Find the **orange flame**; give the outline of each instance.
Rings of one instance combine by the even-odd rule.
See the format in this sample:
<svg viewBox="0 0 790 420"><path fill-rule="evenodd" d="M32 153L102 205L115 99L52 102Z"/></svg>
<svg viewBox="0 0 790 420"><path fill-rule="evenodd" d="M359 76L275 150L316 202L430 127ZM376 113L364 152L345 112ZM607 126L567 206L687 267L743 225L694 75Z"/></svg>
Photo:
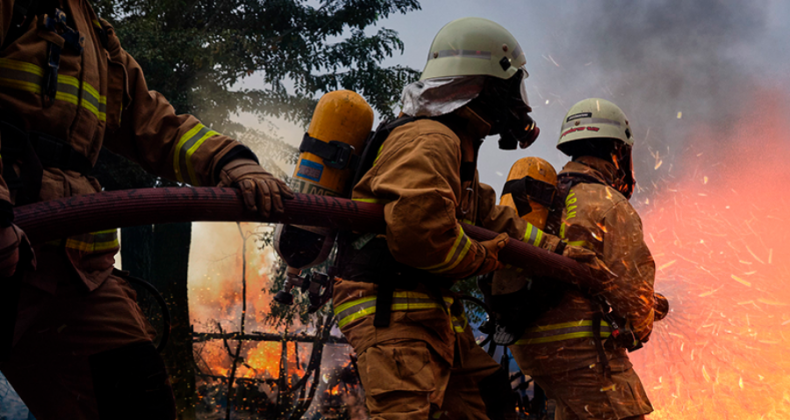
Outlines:
<svg viewBox="0 0 790 420"><path fill-rule="evenodd" d="M189 301L191 321L197 332L218 332L217 323L221 324L224 332L238 332L242 308L242 290L241 286L242 266L242 238L235 223L195 223L193 230L193 248L190 256ZM272 297L268 292L270 280L267 274L275 258L270 248L263 249L250 237L247 241L247 303L245 333L262 332L273 333L278 332L264 322ZM238 366L236 376L249 378L260 377L276 378L280 371L281 342L244 342L241 352L244 363ZM228 376L231 372L233 359L220 339L196 345L195 351L198 365L209 369L211 375ZM304 373L297 361L295 343L288 343L286 373L300 375ZM302 344L299 349L299 362L303 364L310 353L311 346ZM250 236L258 226L254 224L242 224L243 233ZM230 349L235 352L237 343L234 339L229 341Z"/></svg>
<svg viewBox="0 0 790 420"><path fill-rule="evenodd" d="M778 94L762 92L727 139L704 128L697 131L680 166L685 172L639 209L644 221L646 240L657 260L656 290L668 294L672 309L667 319L656 324L650 342L633 356L635 368L640 375L656 410L651 419L790 419L790 358L787 350L790 338L790 286L788 231L784 221L789 221L783 185L790 180L790 143L784 130L789 109Z"/></svg>

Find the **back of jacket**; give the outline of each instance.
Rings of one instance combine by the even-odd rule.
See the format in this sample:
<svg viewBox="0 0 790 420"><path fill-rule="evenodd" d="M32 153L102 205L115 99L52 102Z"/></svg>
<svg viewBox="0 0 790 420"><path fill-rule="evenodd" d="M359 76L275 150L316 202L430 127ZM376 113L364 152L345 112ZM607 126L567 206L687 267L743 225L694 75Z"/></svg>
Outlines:
<svg viewBox="0 0 790 420"><path fill-rule="evenodd" d="M86 0L36 0L34 9L20 27L13 13L14 1L3 1L0 5L0 62L0 119L23 131L41 133L57 140L95 164L101 148L105 147L134 161L153 174L193 185L217 185L218 164L225 154L240 144L207 128L191 115L179 115L161 94L148 90L141 67L121 46L112 26L98 18ZM91 290L99 286L110 272L118 246L117 234L112 231L88 233L65 240L60 243L83 283ZM36 198L40 201L98 192L102 189L96 180L73 170L45 167L40 192ZM46 291L55 286L43 277L58 277L64 273L47 274L43 266L30 281ZM14 192L9 190L6 182L0 177L0 200L15 203ZM16 172L20 174L21 161L9 162L0 137L0 148L4 163L13 165ZM64 12L63 21L57 21L56 8Z"/></svg>
<svg viewBox="0 0 790 420"><path fill-rule="evenodd" d="M567 164L560 174L580 174L597 178L602 183L579 183L572 187L567 195L559 235L570 245L583 247L594 251L605 268L599 275L606 286L601 295L612 308L614 315L626 319L640 338L646 340L652 329L653 315L653 290L655 264L643 237L641 219L625 197L609 185L615 170L612 164L596 158L585 157ZM599 303L575 288L567 288L558 306L544 313L517 343L520 352L519 365L526 372L536 375L553 374L596 364L598 360L592 329L593 314L601 311ZM625 350L614 346L612 340L605 340L605 347L613 370L627 369L630 365ZM608 325L602 325L602 336L606 338L610 335Z"/></svg>
<svg viewBox="0 0 790 420"><path fill-rule="evenodd" d="M474 158L464 151L461 138L443 123L423 118L396 128L385 141L371 170L365 174L353 191L353 200L383 204L387 228L385 238L389 250L397 262L420 269L435 276L451 280L457 280L478 274L485 255L482 245L464 234L462 222L478 225L497 232L505 232L514 238L523 238L538 246L545 246L549 240L546 235L539 235L509 207L496 205L496 195L489 186L479 183L476 174L471 179L461 180L461 162L471 162ZM422 285L413 290L396 290L391 323L387 328L374 328L371 306L378 290L377 279L390 275L382 269L365 281L354 282L346 280L336 283L334 293L334 304L340 328L358 352L378 342L393 339L416 339L428 342L436 352L452 364L456 334L464 331L466 323L452 294L446 289L442 293L448 308L442 307L437 296ZM401 288L412 289L414 285L402 284ZM455 302L455 312L448 310Z"/></svg>

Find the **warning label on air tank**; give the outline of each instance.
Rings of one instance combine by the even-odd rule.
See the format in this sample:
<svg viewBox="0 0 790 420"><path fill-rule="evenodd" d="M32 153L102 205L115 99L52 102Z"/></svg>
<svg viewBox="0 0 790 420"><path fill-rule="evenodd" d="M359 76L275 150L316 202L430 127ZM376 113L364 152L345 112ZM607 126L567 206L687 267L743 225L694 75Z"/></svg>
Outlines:
<svg viewBox="0 0 790 420"><path fill-rule="evenodd" d="M290 186L294 191L306 194L320 195L327 196L338 196L338 193L329 189L324 188L311 182L305 181L297 178L293 178Z"/></svg>
<svg viewBox="0 0 790 420"><path fill-rule="evenodd" d="M302 159L300 162L298 171L296 176L304 178L312 181L319 182L321 178L322 174L324 168L322 164L310 161L306 159Z"/></svg>

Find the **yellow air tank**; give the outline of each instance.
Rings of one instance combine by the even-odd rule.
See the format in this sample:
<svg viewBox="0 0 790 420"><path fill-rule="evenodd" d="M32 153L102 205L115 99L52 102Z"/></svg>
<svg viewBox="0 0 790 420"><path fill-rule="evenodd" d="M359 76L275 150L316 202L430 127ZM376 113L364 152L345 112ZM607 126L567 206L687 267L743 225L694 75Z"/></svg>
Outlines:
<svg viewBox="0 0 790 420"><path fill-rule="evenodd" d="M522 218L540 229L544 229L549 215L549 207L556 187L557 177L554 167L545 160L537 157L525 157L514 163L508 175L504 191L500 201L500 205L508 206L517 210Z"/></svg>
<svg viewBox="0 0 790 420"><path fill-rule="evenodd" d="M310 124L299 149L301 153L294 171L292 188L296 192L311 194L334 196L347 196L350 181L364 144L372 129L374 115L372 109L365 99L353 91L340 90L327 93L320 99L314 111ZM274 248L292 269L299 270L319 264L325 260L332 248L336 233L334 229L302 226L278 225L275 231Z"/></svg>
<svg viewBox="0 0 790 420"><path fill-rule="evenodd" d="M557 176L554 167L543 159L536 157L526 157L516 161L510 170L499 205L508 206L517 210L520 217L542 231L545 227L550 211L550 207L556 193ZM520 270L506 268L495 273L491 285L491 292L494 296L514 293L528 286L531 281L528 277L520 274ZM539 235L535 234L527 237L527 243L533 236L538 243L540 239ZM526 232L531 233L532 228ZM537 246L537 243L529 243Z"/></svg>

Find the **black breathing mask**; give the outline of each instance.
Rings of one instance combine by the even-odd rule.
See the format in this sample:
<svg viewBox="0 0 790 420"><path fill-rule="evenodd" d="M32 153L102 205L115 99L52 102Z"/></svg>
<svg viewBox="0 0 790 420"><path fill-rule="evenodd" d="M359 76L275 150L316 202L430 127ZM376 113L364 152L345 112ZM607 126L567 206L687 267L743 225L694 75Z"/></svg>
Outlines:
<svg viewBox="0 0 790 420"><path fill-rule="evenodd" d="M531 145L537 138L540 131L536 124L529 114L532 110L529 104L524 83L526 72L520 68L517 73L507 80L489 77L482 92L470 105L480 115L491 124L492 128L489 134L500 134L499 148L505 150L515 150L518 146L525 148Z"/></svg>

